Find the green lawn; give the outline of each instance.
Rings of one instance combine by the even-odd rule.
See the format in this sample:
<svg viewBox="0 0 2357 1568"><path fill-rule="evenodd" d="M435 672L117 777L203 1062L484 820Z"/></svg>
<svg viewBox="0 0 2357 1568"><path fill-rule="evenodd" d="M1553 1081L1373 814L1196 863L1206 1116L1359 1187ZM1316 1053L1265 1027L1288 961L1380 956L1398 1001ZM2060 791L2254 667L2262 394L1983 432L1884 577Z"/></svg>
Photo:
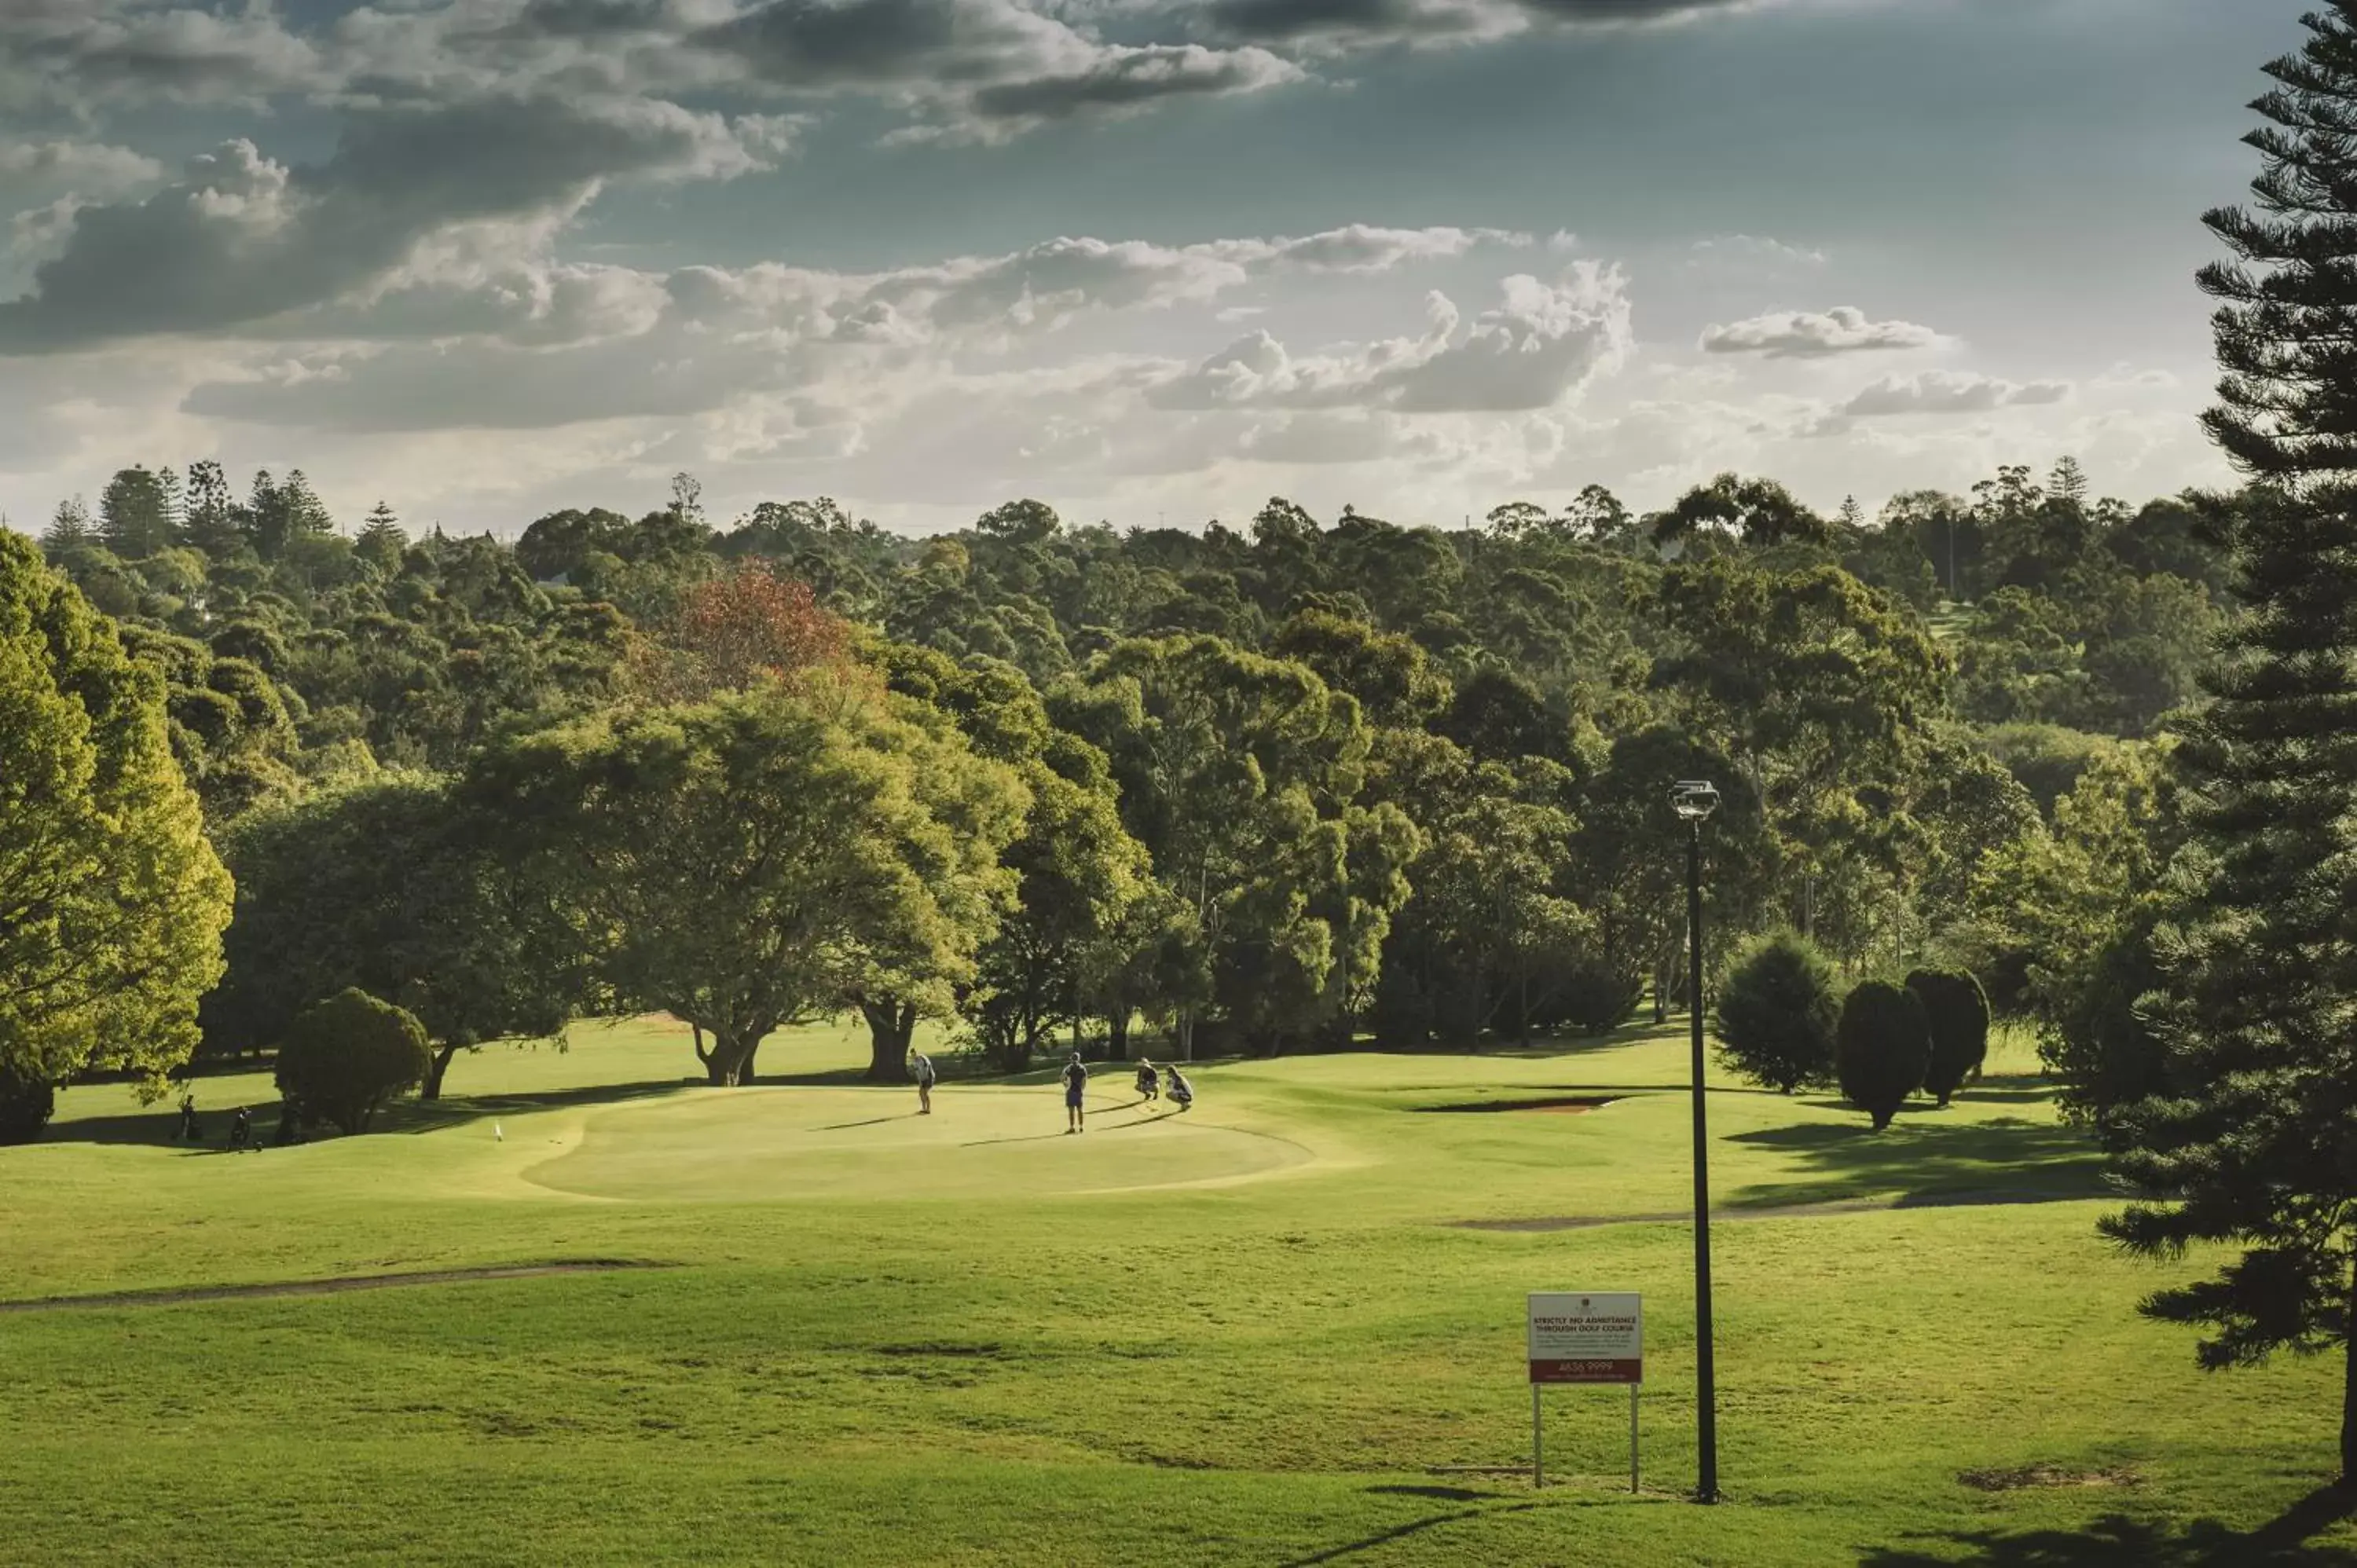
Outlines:
<svg viewBox="0 0 2357 1568"><path fill-rule="evenodd" d="M2186 1335L2136 1319L2136 1299L2172 1274L2119 1259L2093 1234L2102 1188L2017 1046L1951 1111L1913 1110L1880 1137L1823 1096L1780 1097L1719 1083L1712 1098L1724 1506L1678 1501L1693 1473L1689 1188L1683 1044L1673 1032L1482 1058L1361 1055L1203 1066L1192 1114L1148 1113L1115 1069L1100 1072L1087 1134L1066 1137L1054 1084L943 1085L926 1121L908 1093L856 1087L865 1044L848 1029L804 1030L763 1050L779 1087L703 1089L683 1030L649 1022L576 1028L569 1051L495 1048L454 1065L449 1103L404 1112L385 1133L237 1156L219 1150L227 1106L272 1102L266 1078L200 1079L215 1145L171 1146L172 1113L108 1087L71 1090L42 1144L0 1151L0 1300L587 1259L672 1265L352 1292L0 1312L0 1563L1793 1563L2165 1564L2357 1561L2357 1532L2315 1517L2339 1423L2336 1360L2202 1377ZM1530 1488L1522 1294L1581 1287L1647 1294L1646 1494L1626 1495L1626 1400L1615 1390L1549 1395L1550 1486ZM1610 1100L1587 1113L1439 1108L1552 1096Z"/></svg>

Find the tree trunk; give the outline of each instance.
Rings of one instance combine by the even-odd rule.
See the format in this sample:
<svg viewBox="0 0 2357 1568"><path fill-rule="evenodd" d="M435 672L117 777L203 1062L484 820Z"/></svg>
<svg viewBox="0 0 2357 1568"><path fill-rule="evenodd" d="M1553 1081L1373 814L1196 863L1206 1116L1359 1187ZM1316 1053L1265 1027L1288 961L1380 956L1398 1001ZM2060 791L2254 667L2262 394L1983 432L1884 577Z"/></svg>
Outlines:
<svg viewBox="0 0 2357 1568"><path fill-rule="evenodd" d="M2352 1257L2351 1292L2344 1326L2344 1403L2341 1436L2341 1474L2340 1483L2343 1490L2357 1488L2357 1257Z"/></svg>
<svg viewBox="0 0 2357 1568"><path fill-rule="evenodd" d="M1193 1059L1193 1043L1195 1022L1191 1010L1181 1014L1178 1024L1178 1039L1180 1060L1192 1063Z"/></svg>
<svg viewBox="0 0 2357 1568"><path fill-rule="evenodd" d="M447 1045L436 1047L433 1052L427 1075L420 1092L421 1101L436 1101L440 1099L446 1073L457 1047Z"/></svg>
<svg viewBox="0 0 2357 1568"><path fill-rule="evenodd" d="M1129 1060L1129 1009L1125 1005L1107 1015L1109 1051L1113 1058L1118 1060Z"/></svg>
<svg viewBox="0 0 2357 1568"><path fill-rule="evenodd" d="M712 1035L713 1043L707 1055L699 1044L699 1053L706 1068L709 1083L716 1087L736 1087L747 1080L748 1065L759 1042L758 1036L748 1043L716 1030Z"/></svg>
<svg viewBox="0 0 2357 1568"><path fill-rule="evenodd" d="M864 1078L871 1084L904 1085L910 1081L907 1061L917 1015L915 1005L888 998L879 1001L862 1001L858 1006L871 1031L871 1063Z"/></svg>
<svg viewBox="0 0 2357 1568"><path fill-rule="evenodd" d="M757 1036L745 1047L735 1076L735 1086L741 1087L751 1086L755 1080L755 1062L761 1042Z"/></svg>

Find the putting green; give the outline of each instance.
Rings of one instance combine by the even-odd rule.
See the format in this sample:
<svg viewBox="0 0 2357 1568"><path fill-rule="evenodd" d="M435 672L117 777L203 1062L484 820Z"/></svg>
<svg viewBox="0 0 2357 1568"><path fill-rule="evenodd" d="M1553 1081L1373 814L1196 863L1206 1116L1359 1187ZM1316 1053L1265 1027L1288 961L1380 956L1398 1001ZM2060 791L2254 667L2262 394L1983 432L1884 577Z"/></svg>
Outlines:
<svg viewBox="0 0 2357 1568"><path fill-rule="evenodd" d="M1293 1139L1222 1122L1203 1108L1182 1115L1166 1102L1146 1105L1125 1089L1088 1097L1086 1133L1067 1135L1060 1090L1053 1088L959 1087L937 1090L933 1115L918 1115L912 1090L789 1088L694 1091L593 1113L571 1148L522 1172L527 1181L562 1192L597 1197L642 1200L757 1202L806 1198L1034 1197L1228 1185L1258 1179L1316 1162L1318 1153Z"/></svg>

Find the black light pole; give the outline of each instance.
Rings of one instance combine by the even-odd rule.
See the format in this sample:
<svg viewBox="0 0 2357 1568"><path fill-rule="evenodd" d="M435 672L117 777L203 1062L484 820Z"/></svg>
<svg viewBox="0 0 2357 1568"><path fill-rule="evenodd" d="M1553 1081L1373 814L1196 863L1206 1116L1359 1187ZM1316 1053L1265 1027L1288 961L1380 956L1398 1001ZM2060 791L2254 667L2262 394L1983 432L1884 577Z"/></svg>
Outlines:
<svg viewBox="0 0 2357 1568"><path fill-rule="evenodd" d="M1698 1482L1695 1501L1714 1504L1717 1498L1714 1353L1710 1260L1703 994L1704 955L1701 886L1701 828L1718 804L1717 791L1706 781L1680 781L1674 789L1673 804L1678 817L1688 824L1689 1008L1691 1026L1696 1310Z"/></svg>

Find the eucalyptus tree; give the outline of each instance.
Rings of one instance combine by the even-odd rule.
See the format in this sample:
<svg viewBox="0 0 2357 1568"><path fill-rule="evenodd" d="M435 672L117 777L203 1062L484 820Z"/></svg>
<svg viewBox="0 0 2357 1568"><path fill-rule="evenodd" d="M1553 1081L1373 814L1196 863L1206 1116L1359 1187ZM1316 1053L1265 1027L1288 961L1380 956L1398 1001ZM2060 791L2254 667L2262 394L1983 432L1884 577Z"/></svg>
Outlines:
<svg viewBox="0 0 2357 1568"><path fill-rule="evenodd" d="M972 972L974 951L995 927L1013 879L997 867L998 852L1019 832L1028 800L1015 769L975 755L951 725L845 671L827 669L687 706L622 711L490 746L469 769L466 796L498 822L521 874L567 918L608 998L620 1006L666 1011L693 1026L698 1058L715 1085L748 1082L759 1044L780 1026L829 1014L856 995L939 993Z"/></svg>

